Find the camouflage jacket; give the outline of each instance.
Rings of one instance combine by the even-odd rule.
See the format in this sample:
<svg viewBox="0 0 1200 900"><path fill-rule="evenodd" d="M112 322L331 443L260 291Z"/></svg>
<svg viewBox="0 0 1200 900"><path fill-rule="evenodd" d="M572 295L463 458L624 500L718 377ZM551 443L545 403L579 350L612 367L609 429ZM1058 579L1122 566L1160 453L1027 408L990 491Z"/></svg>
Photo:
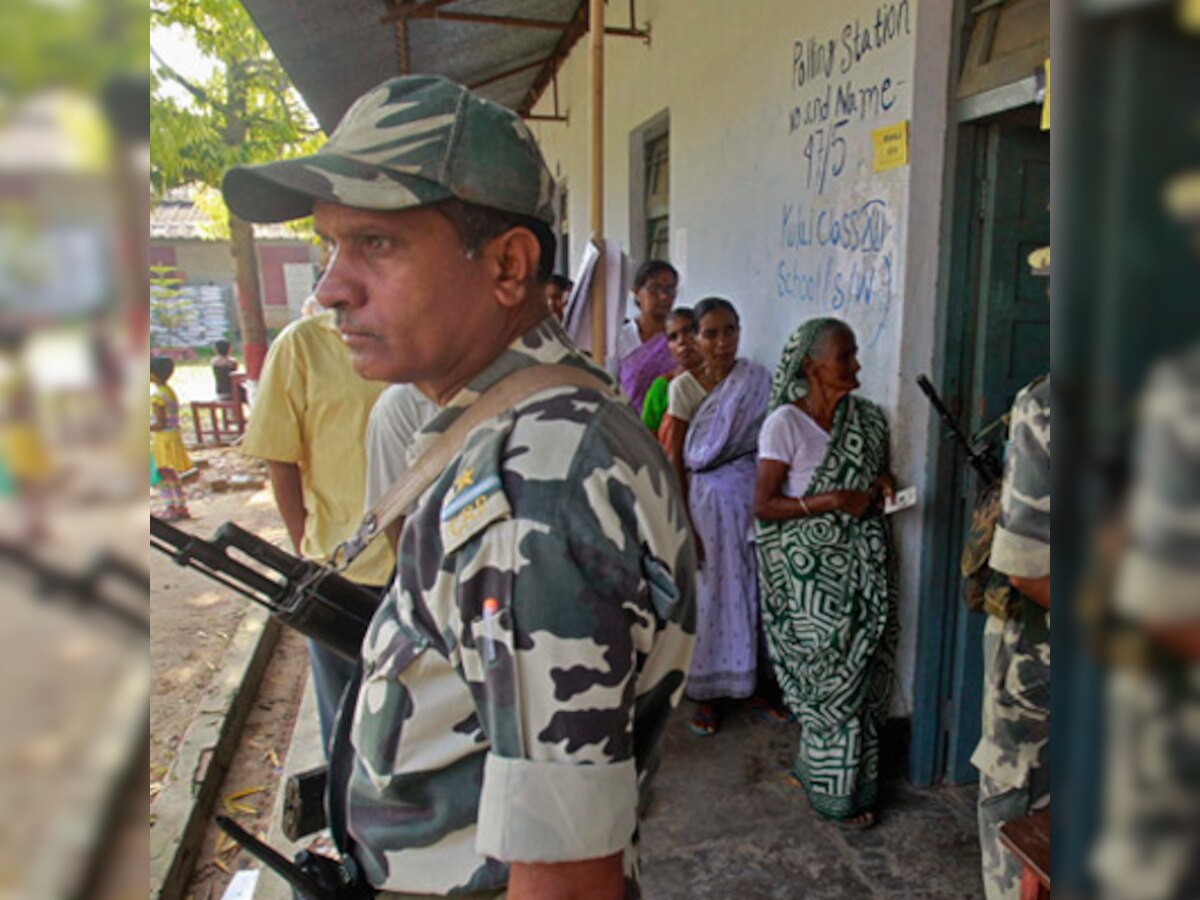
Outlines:
<svg viewBox="0 0 1200 900"><path fill-rule="evenodd" d="M1005 620L989 616L985 631L984 692L981 738L971 762L1002 787L1023 787L1031 770L1049 766L1050 647L1048 613L1026 599L1019 614ZM1050 573L1050 379L1033 381L1017 395L1013 405L1004 480L1001 495L1001 513L991 547L990 566L1009 576L1037 578Z"/></svg>
<svg viewBox="0 0 1200 900"><path fill-rule="evenodd" d="M656 442L618 393L561 387L539 393L471 433L464 450L427 492L403 529L397 578L371 625L363 647L364 673L351 727L354 757L343 808L355 855L373 885L392 891L440 894L483 891L505 886L508 862L560 862L602 857L624 850L629 894L637 896L635 847L639 782L671 711L682 696L695 630L695 558L684 511L670 468ZM592 367L549 318L514 343L422 429L410 453L417 455L490 385L519 367L553 362Z"/></svg>

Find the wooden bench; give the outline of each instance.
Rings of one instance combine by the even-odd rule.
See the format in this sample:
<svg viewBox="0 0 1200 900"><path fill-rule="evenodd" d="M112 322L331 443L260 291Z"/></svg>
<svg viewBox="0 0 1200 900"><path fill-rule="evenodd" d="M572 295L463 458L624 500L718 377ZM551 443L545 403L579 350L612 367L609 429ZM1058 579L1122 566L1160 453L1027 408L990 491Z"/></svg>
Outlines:
<svg viewBox="0 0 1200 900"><path fill-rule="evenodd" d="M1050 812L1048 808L1004 824L1000 829L1000 840L1003 846L1021 862L1022 872L1020 891L1021 900L1047 900L1050 896Z"/></svg>

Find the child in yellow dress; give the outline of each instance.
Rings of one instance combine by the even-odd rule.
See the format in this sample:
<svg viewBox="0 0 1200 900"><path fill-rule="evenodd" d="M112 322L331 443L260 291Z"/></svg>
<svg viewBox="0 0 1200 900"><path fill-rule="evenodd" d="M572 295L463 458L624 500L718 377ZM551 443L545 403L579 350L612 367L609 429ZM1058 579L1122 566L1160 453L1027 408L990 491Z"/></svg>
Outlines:
<svg viewBox="0 0 1200 900"><path fill-rule="evenodd" d="M25 332L9 328L0 331L0 455L10 483L7 493L15 495L19 513L19 536L25 542L37 540L45 536L45 519L43 497L52 473L50 455L38 427L35 398L23 355Z"/></svg>
<svg viewBox="0 0 1200 900"><path fill-rule="evenodd" d="M150 396L151 414L152 454L160 475L159 491L165 506L161 517L168 520L190 518L181 483L181 474L193 466L184 446L179 427L179 401L173 389L167 384L174 371L174 361L167 357L151 357L150 364L151 392Z"/></svg>

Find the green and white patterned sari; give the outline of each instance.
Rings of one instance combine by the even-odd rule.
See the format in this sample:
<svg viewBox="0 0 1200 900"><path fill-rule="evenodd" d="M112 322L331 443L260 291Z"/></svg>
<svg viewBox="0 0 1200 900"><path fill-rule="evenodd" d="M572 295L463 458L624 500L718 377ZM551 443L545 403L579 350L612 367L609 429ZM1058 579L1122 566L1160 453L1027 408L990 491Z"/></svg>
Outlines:
<svg viewBox="0 0 1200 900"><path fill-rule="evenodd" d="M849 818L874 807L877 792L880 732L886 718L891 687L897 626L894 564L887 521L880 515L858 518L837 510L801 519L756 522L761 602L771 657L784 697L803 727L794 775L801 781L816 812L831 818ZM880 408L861 398L847 395L836 411L828 447L807 491L808 496L843 489L869 490L875 478L888 470L889 442L887 423ZM798 361L785 353L773 394L773 407L789 401Z"/></svg>

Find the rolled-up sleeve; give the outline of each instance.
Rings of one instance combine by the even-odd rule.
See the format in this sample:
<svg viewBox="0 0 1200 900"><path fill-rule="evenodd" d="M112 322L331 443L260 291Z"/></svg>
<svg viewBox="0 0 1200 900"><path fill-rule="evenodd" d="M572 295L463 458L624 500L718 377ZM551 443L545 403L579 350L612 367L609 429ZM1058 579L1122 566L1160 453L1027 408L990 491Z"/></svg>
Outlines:
<svg viewBox="0 0 1200 900"><path fill-rule="evenodd" d="M504 758L492 753L486 760L478 823L477 850L484 855L511 862L516 861L553 863L598 858L619 852L627 846L636 827L637 789L636 767L632 758L611 764L589 765Z"/></svg>

